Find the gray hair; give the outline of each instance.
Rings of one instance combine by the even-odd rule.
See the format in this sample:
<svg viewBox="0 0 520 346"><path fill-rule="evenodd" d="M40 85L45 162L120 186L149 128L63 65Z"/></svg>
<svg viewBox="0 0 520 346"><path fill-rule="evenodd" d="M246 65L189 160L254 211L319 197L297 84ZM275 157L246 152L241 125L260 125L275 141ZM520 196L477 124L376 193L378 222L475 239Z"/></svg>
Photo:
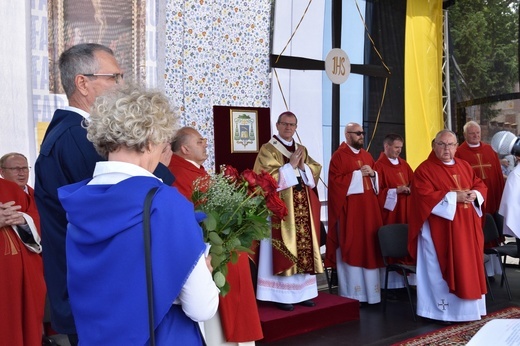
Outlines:
<svg viewBox="0 0 520 346"><path fill-rule="evenodd" d="M151 144L158 144L170 142L174 136L179 124L179 117L174 111L165 95L159 91L147 90L143 88L129 83L125 84L97 98L92 108L91 114L86 126L87 130L87 137L94 145L98 153L104 157L124 146L142 153Z"/></svg>
<svg viewBox="0 0 520 346"><path fill-rule="evenodd" d="M463 132L466 133L468 128L473 127L478 127L480 131L480 126L476 121L470 120L472 121L468 121L463 127Z"/></svg>
<svg viewBox="0 0 520 346"><path fill-rule="evenodd" d="M96 43L86 43L80 44L71 47L62 53L59 59L59 66L62 85L67 97L70 98L76 90L75 81L75 77L79 74L89 74L96 73L99 69L99 64L94 55L95 51L103 51L108 53L113 56L114 54L110 48Z"/></svg>
<svg viewBox="0 0 520 346"><path fill-rule="evenodd" d="M181 150L182 145L184 145L195 133L196 135L196 131L194 128L190 127L181 127L177 132L171 143L171 148L172 152L177 153Z"/></svg>

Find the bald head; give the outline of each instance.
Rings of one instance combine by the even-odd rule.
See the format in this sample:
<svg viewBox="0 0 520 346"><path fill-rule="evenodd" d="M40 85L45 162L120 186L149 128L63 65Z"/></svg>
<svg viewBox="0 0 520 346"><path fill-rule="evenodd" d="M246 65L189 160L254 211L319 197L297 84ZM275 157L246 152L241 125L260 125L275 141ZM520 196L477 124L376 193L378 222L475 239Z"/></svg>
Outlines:
<svg viewBox="0 0 520 346"><path fill-rule="evenodd" d="M189 160L195 162L200 165L202 165L208 156L206 151L207 147L207 141L198 131L191 127L184 127L178 130L171 144L171 148L174 154L184 158L184 159Z"/></svg>
<svg viewBox="0 0 520 346"><path fill-rule="evenodd" d="M365 134L362 127L358 124L353 122L346 124L345 131L345 136L347 144L352 147L356 149L360 149L363 148L364 142L364 136Z"/></svg>

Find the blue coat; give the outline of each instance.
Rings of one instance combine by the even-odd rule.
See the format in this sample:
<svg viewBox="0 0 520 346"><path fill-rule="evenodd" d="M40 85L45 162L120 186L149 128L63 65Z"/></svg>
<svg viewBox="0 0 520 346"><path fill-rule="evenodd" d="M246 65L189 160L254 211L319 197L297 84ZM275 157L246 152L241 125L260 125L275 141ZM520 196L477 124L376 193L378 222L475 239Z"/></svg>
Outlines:
<svg viewBox="0 0 520 346"><path fill-rule="evenodd" d="M40 152L35 164L35 197L40 217L42 237L44 272L50 302L52 327L57 331L66 334L76 334L75 326L69 303L66 278L67 270L65 252L65 242L67 223L65 211L58 199L58 187L78 182L92 177L96 162L105 160L96 151L92 143L86 139L87 131L81 125L84 118L78 113L68 110L57 109L54 114L41 145ZM168 185L172 184L174 179L172 175L166 176L162 173L170 173L166 166L160 165L161 175L158 176Z"/></svg>

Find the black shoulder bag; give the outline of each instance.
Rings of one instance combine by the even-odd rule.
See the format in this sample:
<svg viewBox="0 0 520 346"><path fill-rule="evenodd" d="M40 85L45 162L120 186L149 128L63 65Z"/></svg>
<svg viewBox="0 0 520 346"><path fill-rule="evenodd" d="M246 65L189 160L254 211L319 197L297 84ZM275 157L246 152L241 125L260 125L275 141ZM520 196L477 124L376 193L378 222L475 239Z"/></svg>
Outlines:
<svg viewBox="0 0 520 346"><path fill-rule="evenodd" d="M144 248L145 252L145 260L146 274L147 286L148 306L149 324L150 342L150 346L155 346L154 317L154 311L153 306L154 302L153 295L153 279L152 274L151 251L150 219L150 212L152 200L154 195L158 188L159 187L153 187L147 194L144 202L143 215Z"/></svg>

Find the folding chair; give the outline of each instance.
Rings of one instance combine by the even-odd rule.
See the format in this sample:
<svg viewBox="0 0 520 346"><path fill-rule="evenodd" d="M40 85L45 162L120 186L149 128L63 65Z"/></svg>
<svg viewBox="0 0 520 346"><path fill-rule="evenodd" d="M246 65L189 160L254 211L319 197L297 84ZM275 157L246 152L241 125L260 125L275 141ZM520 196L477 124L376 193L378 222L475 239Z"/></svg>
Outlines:
<svg viewBox="0 0 520 346"><path fill-rule="evenodd" d="M408 224L390 224L379 227L378 235L381 251L386 269L385 272L385 279L384 288L385 292L383 296L383 310L386 311L387 290L389 273L393 271L400 273L403 277L403 278L407 292L411 310L414 321L416 321L416 314L414 305L408 280L408 274L416 274L416 266L398 263L395 262L409 257L408 248ZM389 261L390 257L394 260Z"/></svg>

